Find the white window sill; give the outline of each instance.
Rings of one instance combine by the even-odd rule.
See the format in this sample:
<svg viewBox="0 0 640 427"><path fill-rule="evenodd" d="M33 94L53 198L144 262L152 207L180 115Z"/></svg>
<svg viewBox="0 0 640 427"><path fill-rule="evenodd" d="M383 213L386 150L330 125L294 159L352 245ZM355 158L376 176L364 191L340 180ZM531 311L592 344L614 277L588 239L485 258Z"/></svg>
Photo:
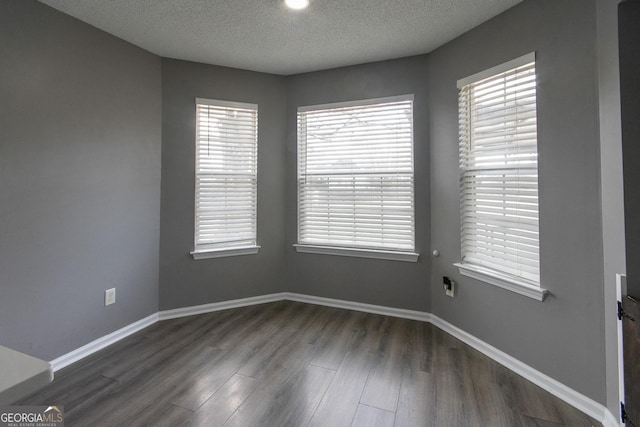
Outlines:
<svg viewBox="0 0 640 427"><path fill-rule="evenodd" d="M455 263L454 266L458 267L460 274L479 280L522 295L535 299L539 301L543 301L548 291L537 286L521 281L512 278L494 271L470 264L462 263Z"/></svg>
<svg viewBox="0 0 640 427"><path fill-rule="evenodd" d="M209 249L195 250L191 252L194 260L200 260L205 259L225 257L247 255L253 254L257 254L261 246L244 246L242 247L225 248L215 249Z"/></svg>
<svg viewBox="0 0 640 427"><path fill-rule="evenodd" d="M379 259L410 262L417 262L419 255L418 253L410 252L391 251L367 249L345 248L339 247L298 244L294 244L296 251L300 253L306 253L330 255Z"/></svg>

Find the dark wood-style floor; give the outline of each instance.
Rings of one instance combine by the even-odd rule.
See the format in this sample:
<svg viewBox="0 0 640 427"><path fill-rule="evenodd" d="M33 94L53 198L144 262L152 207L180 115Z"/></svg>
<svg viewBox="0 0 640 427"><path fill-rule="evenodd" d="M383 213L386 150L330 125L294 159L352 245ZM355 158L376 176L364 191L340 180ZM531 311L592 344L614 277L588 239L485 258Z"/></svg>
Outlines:
<svg viewBox="0 0 640 427"><path fill-rule="evenodd" d="M601 426L597 422L430 324L421 322L286 301L159 322L57 373L55 381L43 390L23 400L21 404L64 405L66 426L270 426L354 426L515 427Z"/></svg>

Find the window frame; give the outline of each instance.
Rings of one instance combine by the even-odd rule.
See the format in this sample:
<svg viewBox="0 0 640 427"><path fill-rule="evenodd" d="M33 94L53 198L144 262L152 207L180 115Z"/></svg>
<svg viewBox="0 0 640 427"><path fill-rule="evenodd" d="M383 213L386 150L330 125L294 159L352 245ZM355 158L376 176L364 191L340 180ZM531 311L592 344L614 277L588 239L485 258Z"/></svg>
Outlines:
<svg viewBox="0 0 640 427"><path fill-rule="evenodd" d="M297 175L296 179L297 193L297 242L293 246L298 253L305 253L379 259L399 261L417 262L419 255L415 249L416 244L415 211L415 148L413 112L414 94L387 97L312 105L297 107L297 129L298 133L297 144ZM301 114L320 111L354 107L354 108L371 106L388 103L401 102L410 101L411 105L411 178L412 242L413 248L409 250L380 247L369 247L357 245L336 245L321 243L301 242L300 232L301 226L301 156L301 144L300 135L301 129L300 120ZM356 177L359 175L353 172L352 177Z"/></svg>
<svg viewBox="0 0 640 427"><path fill-rule="evenodd" d="M461 261L454 264L462 275L538 300L543 301L548 291L541 287L541 280L536 281L521 277L500 269L485 266L471 262L464 262L464 230L463 205L465 201L465 187L464 180L467 171L464 167L464 161L459 157L460 169L460 219ZM460 98L462 89L489 78L494 78L534 62L534 73L537 77L537 68L535 52L527 54L496 66L458 81L458 102L461 103ZM536 123L536 160L535 169L539 171L537 124L537 115L538 104L536 95L535 107ZM535 224L537 228L538 268L540 268L540 259L539 252L540 244L539 221ZM463 145L465 141L461 134L459 139L460 155L464 152L469 155L468 149ZM463 107L459 105L460 110L458 120L461 127L463 126L461 112ZM536 196L538 193L539 172L536 172ZM537 198L536 211L539 218L540 202ZM463 123L466 127L471 127L471 121ZM524 168L517 168L518 173ZM467 110L471 104L466 104ZM472 169L476 172L481 169ZM478 176L474 174L470 176Z"/></svg>
<svg viewBox="0 0 640 427"><path fill-rule="evenodd" d="M194 249L190 253L194 260L254 254L258 253L260 247L257 243L258 219L257 205L258 199L258 133L259 129L258 112L258 104L205 98L195 98L195 112L196 116L195 131L195 159L194 182L194 209L193 244ZM223 109L249 110L255 113L255 124L253 142L253 150L254 162L252 172L243 177L255 180L251 197L254 210L252 217L249 221L253 227L253 239L230 240L207 244L198 244L198 220L199 216L198 203L199 199L198 184L200 156L199 149L199 137L200 127L198 110L200 105L216 107Z"/></svg>

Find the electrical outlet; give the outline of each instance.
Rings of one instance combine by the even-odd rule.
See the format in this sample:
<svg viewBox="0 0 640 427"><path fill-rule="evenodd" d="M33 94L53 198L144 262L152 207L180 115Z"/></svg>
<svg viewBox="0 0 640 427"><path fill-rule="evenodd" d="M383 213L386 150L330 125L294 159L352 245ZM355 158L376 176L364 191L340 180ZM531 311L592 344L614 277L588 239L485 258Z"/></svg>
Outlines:
<svg viewBox="0 0 640 427"><path fill-rule="evenodd" d="M110 288L112 289L105 290L105 306L107 306L115 303L116 299L116 289L114 288Z"/></svg>
<svg viewBox="0 0 640 427"><path fill-rule="evenodd" d="M448 287L445 292L447 296L452 297L454 297L455 283L454 281L451 281L450 285Z"/></svg>
<svg viewBox="0 0 640 427"><path fill-rule="evenodd" d="M443 276L443 287L447 296L452 297L454 297L454 290L455 282L451 280L447 276Z"/></svg>

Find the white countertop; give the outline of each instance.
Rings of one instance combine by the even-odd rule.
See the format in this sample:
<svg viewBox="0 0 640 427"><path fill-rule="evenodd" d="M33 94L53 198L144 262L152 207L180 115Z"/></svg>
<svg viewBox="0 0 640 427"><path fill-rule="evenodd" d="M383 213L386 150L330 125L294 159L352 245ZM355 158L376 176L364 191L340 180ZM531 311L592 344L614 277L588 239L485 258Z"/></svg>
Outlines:
<svg viewBox="0 0 640 427"><path fill-rule="evenodd" d="M0 405L10 405L45 386L53 380L53 372L50 363L5 347L0 346Z"/></svg>

